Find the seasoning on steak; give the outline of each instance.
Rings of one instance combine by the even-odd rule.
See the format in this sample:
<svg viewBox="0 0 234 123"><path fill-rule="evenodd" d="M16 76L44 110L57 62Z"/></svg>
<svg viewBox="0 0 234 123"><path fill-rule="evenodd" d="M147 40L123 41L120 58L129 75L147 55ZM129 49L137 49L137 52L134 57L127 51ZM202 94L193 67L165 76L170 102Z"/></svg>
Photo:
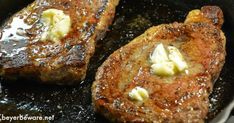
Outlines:
<svg viewBox="0 0 234 123"><path fill-rule="evenodd" d="M103 37L106 30L111 23L115 13L115 8L117 5L119 0L35 0L34 2L14 15L8 20L5 23L0 29L0 66L1 64L0 72L2 77L7 81L23 80L30 81L38 81L44 83L55 84L66 84L68 85L78 83L85 78L88 63L95 50L95 42L99 39ZM70 17L71 25L68 34L64 35L61 29L67 25L61 25L56 27L59 31L57 29L56 35L61 37L60 38L42 38L42 36L47 29L55 26L51 24L48 28L43 22L42 13L49 9L59 11L68 17ZM64 18L59 17L55 19L51 17L50 19L54 19L57 23L62 22ZM52 37L49 33L46 37ZM45 16L52 16L50 13ZM51 40L55 39L55 41Z"/></svg>
<svg viewBox="0 0 234 123"><path fill-rule="evenodd" d="M226 40L224 34L220 29L223 23L223 15L221 9L215 6L205 6L198 10L194 10L190 12L184 23L179 23L175 22L171 24L162 24L151 28L128 44L122 47L109 56L109 57L98 70L95 80L92 87L92 99L96 112L100 113L110 120L116 122L168 122L172 123L179 122L197 122L202 123L207 116L209 105L209 101L208 97L212 91L212 82L214 82L219 75L220 72L225 61L225 44ZM161 43L167 46L173 46L179 49L188 65L188 73L179 73L172 76L163 76L155 75L151 70L150 54L153 52L155 47ZM141 92L134 96L137 89Z"/></svg>

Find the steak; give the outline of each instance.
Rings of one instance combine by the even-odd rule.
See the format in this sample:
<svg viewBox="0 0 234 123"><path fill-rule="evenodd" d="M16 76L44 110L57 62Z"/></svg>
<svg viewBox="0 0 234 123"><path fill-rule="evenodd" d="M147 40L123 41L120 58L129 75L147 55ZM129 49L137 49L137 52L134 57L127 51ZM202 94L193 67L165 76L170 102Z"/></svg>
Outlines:
<svg viewBox="0 0 234 123"><path fill-rule="evenodd" d="M95 111L103 115L111 121L116 122L151 122L164 123L186 122L201 123L205 120L209 107L209 96L212 91L213 83L219 75L225 61L225 54L226 56L225 46L226 40L224 34L220 29L223 23L223 14L220 8L216 6L205 6L198 10L194 10L189 13L184 23L175 22L170 24L163 24L149 28L145 33L136 38L128 44L122 47L109 56L105 62L98 69L95 80L92 86L92 98ZM150 55L154 50L155 46L161 43L168 46L173 46L179 49L188 65L189 74L179 73L172 76L160 76L153 74L151 70ZM139 86L148 91L148 99L142 102L135 101L130 98L129 94L134 88Z"/></svg>
<svg viewBox="0 0 234 123"><path fill-rule="evenodd" d="M17 81L21 80L28 81L35 81L48 84L64 84L68 85L78 83L85 78L88 64L91 56L94 54L96 41L103 37L109 26L112 22L115 12L115 8L117 5L119 0L35 0L34 2L14 15L6 21L0 29L0 75L7 81ZM46 29L45 25L42 21L42 13L50 9L62 11L66 15L70 17L71 24L69 32L55 43L52 40L48 39L42 41L42 37L43 33ZM66 26L61 24L59 28L63 28ZM59 31L58 35L62 35Z"/></svg>

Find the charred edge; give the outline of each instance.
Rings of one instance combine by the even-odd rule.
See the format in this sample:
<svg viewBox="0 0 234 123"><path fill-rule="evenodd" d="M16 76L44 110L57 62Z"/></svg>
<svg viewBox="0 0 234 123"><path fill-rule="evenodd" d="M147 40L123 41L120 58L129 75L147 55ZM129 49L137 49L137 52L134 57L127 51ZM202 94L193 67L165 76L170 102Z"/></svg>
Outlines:
<svg viewBox="0 0 234 123"><path fill-rule="evenodd" d="M220 29L221 27L222 26L224 21L223 18L223 13L221 9L219 7L215 6L205 6L201 8L201 11L205 17L211 20L211 21L214 25L219 27Z"/></svg>

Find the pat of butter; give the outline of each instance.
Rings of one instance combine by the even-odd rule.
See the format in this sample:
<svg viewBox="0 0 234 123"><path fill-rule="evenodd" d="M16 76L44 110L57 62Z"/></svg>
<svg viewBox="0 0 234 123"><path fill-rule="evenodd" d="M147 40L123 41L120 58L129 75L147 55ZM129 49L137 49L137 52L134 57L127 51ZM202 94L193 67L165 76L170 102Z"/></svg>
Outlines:
<svg viewBox="0 0 234 123"><path fill-rule="evenodd" d="M153 52L152 56L151 54L150 57L152 63L160 63L169 61L168 54L162 43L161 43L158 45L157 46Z"/></svg>
<svg viewBox="0 0 234 123"><path fill-rule="evenodd" d="M155 73L156 75L165 76L170 76L175 74L175 67L173 62L164 62L160 63L154 64L150 67L152 68L154 74Z"/></svg>
<svg viewBox="0 0 234 123"><path fill-rule="evenodd" d="M136 87L129 92L129 97L133 100L139 101L143 101L149 98L149 95L147 90L141 87L138 86Z"/></svg>
<svg viewBox="0 0 234 123"><path fill-rule="evenodd" d="M166 51L162 43L160 43L154 50L151 56L150 55L150 59L152 63L151 68L153 73L157 74L155 75L166 76L171 76L177 73L177 72L181 72L188 68L188 66L179 50L176 47L172 46L168 46Z"/></svg>
<svg viewBox="0 0 234 123"><path fill-rule="evenodd" d="M70 30L71 26L71 20L69 16L65 14L64 13L62 10L54 9L49 9L42 12L41 19L43 23L46 27L47 30L44 32L42 34L41 41L50 40L56 43L59 43L59 40L67 35Z"/></svg>
<svg viewBox="0 0 234 123"><path fill-rule="evenodd" d="M182 55L179 50L175 47L171 46L168 46L169 55L169 59L173 62L177 70L181 72L182 71L183 71L188 68L188 66L186 62L184 60Z"/></svg>

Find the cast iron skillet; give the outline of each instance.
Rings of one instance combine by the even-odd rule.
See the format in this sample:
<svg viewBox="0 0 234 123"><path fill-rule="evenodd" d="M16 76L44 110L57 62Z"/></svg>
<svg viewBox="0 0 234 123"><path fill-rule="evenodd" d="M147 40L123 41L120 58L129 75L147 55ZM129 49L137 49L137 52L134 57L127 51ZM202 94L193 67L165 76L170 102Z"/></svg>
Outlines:
<svg viewBox="0 0 234 123"><path fill-rule="evenodd" d="M234 36L233 32L234 28L234 23L232 23L234 19L234 1L230 0L120 0L120 4L119 4L114 22L106 36L103 40L98 41L95 54L91 61L88 72L87 78L78 85L71 87L42 85L34 83L33 80L29 83L17 82L17 84L11 84L1 81L0 92L0 114L11 115L23 114L48 116L55 115L55 121L51 122L85 122L100 123L107 122L107 120L101 116L94 113L91 103L91 86L97 69L108 56L114 51L127 43L137 36L144 32L149 27L163 23L170 23L176 21L183 22L187 13L194 8L199 8L204 5L217 5L221 7L225 16L225 21L223 29L227 38L227 53L226 62L219 78L215 84L213 93L211 94L210 99L211 104L207 120L208 122L222 109L231 101L234 96L233 90L234 88L234 43L232 40ZM0 0L0 19L1 23L17 11L24 7L33 0Z"/></svg>

